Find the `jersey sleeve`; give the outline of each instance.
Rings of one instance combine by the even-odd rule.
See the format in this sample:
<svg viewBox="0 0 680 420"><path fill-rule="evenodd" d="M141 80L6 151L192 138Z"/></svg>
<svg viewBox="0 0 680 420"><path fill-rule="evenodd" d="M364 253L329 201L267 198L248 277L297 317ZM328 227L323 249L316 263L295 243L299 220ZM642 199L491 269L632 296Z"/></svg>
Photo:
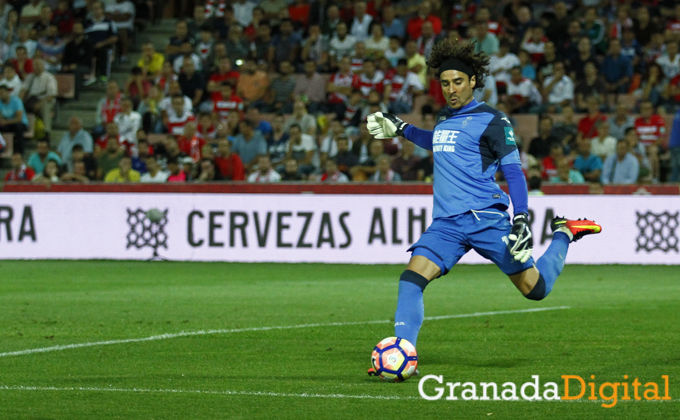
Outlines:
<svg viewBox="0 0 680 420"><path fill-rule="evenodd" d="M408 140L421 147L427 150L432 150L433 146L432 145L433 135L432 131L420 129L413 126L414 125L409 125L404 132L404 137Z"/></svg>
<svg viewBox="0 0 680 420"><path fill-rule="evenodd" d="M488 125L482 136L482 141L486 142L487 146L493 157L497 160L502 160L503 158L517 149L516 140L513 128L508 117L504 114L499 112Z"/></svg>

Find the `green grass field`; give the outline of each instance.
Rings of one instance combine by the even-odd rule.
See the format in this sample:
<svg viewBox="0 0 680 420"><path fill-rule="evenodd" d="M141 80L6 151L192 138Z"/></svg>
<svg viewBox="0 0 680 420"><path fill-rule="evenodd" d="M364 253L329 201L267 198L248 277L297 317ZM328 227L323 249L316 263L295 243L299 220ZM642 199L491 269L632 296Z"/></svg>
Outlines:
<svg viewBox="0 0 680 420"><path fill-rule="evenodd" d="M620 401L611 409L601 407L602 401L461 401L427 401L419 398L417 376L402 384L389 384L366 375L373 346L384 337L393 335L392 319L396 305L397 280L404 267L303 264L265 264L13 261L0 263L0 419L79 419L328 418L484 418L663 419L680 418L680 268L674 267L613 266L567 266L550 297L540 302L526 301L495 266L457 266L450 275L431 284L425 294L426 317L556 307L567 309L474 316L425 321L418 340L421 375L443 375L445 382L527 382L539 374L542 382L557 382L562 393L561 375L595 376L596 387L605 382L623 382L623 375L663 384L661 375L669 375L671 401ZM134 339L202 330L238 330L34 352L6 353L74 344ZM429 381L428 392L433 393L435 384ZM254 328L301 326L281 329Z"/></svg>

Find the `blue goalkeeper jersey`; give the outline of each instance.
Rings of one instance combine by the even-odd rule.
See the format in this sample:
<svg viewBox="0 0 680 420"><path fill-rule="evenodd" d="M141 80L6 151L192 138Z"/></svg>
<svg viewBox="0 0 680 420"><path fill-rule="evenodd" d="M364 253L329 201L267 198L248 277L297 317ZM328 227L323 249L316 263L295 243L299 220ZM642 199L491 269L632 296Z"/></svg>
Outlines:
<svg viewBox="0 0 680 420"><path fill-rule="evenodd" d="M405 137L420 146L433 151L434 157L434 204L433 219L455 216L473 210L481 210L492 206L507 209L509 205L508 195L504 193L495 181L495 174L502 162L504 171L508 165L514 170L521 166L512 126L505 114L483 103L474 100L460 109L453 110L446 106L437 116L434 131L428 131L409 126L405 132Z"/></svg>

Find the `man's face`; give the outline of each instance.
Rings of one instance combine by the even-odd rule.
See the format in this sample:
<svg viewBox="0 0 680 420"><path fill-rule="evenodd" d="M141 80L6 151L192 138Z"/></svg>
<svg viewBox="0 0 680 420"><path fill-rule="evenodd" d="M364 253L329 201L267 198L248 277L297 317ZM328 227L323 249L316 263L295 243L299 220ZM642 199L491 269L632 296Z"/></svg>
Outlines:
<svg viewBox="0 0 680 420"><path fill-rule="evenodd" d="M628 152L628 143L624 141L621 141L617 143L617 145L616 152L619 159L623 159L625 157Z"/></svg>
<svg viewBox="0 0 680 420"><path fill-rule="evenodd" d="M74 162L76 162L83 161L85 154L84 150L80 149L81 150L73 150L72 153L72 157Z"/></svg>
<svg viewBox="0 0 680 420"><path fill-rule="evenodd" d="M1 88L0 89L0 100L3 102L7 103L10 97L9 90L5 87Z"/></svg>
<svg viewBox="0 0 680 420"><path fill-rule="evenodd" d="M296 101L294 104L294 113L297 115L302 115L306 110L305 104L301 101Z"/></svg>
<svg viewBox="0 0 680 420"><path fill-rule="evenodd" d="M381 140L375 140L370 143L369 150L369 152L371 156L377 156L381 155L384 151L384 146Z"/></svg>
<svg viewBox="0 0 680 420"><path fill-rule="evenodd" d="M155 158L147 158L145 162L148 170L152 172L154 172L158 171L159 167L157 162Z"/></svg>
<svg viewBox="0 0 680 420"><path fill-rule="evenodd" d="M72 32L74 36L75 37L79 37L83 35L84 33L84 31L82 23L76 23L73 25L73 29Z"/></svg>
<svg viewBox="0 0 680 420"><path fill-rule="evenodd" d="M342 23L339 23L336 27L336 31L339 37L342 38L347 35L347 28L346 24Z"/></svg>
<svg viewBox="0 0 680 420"><path fill-rule="evenodd" d="M271 168L271 162L269 158L270 157L263 156L259 158L258 162L259 170L264 173L269 171Z"/></svg>
<svg viewBox="0 0 680 420"><path fill-rule="evenodd" d="M131 159L127 157L125 157L119 162L119 167L121 174L126 174L130 171L131 167Z"/></svg>
<svg viewBox="0 0 680 420"><path fill-rule="evenodd" d="M141 160L149 155L149 144L145 141L138 141L138 155Z"/></svg>
<svg viewBox="0 0 680 420"><path fill-rule="evenodd" d="M231 63L229 59L228 58L224 58L219 61L219 72L223 74L229 73L231 70Z"/></svg>
<svg viewBox="0 0 680 420"><path fill-rule="evenodd" d="M673 56L674 57L678 52L678 43L676 42L669 42L667 45L667 52L669 56Z"/></svg>
<svg viewBox="0 0 680 420"><path fill-rule="evenodd" d="M350 70L351 65L350 63L350 59L347 57L343 57L340 62L339 64L339 68L341 73L348 73Z"/></svg>
<svg viewBox="0 0 680 420"><path fill-rule="evenodd" d="M80 161L74 163L74 173L77 175L82 176L86 176L86 167L84 162Z"/></svg>
<svg viewBox="0 0 680 420"><path fill-rule="evenodd" d="M25 61L28 57L27 58L27 53L26 49L22 47L23 48L17 48L16 51L17 59L21 61Z"/></svg>
<svg viewBox="0 0 680 420"><path fill-rule="evenodd" d="M192 59L189 58L184 60L183 69L186 74L192 75L195 71L195 67L194 63Z"/></svg>
<svg viewBox="0 0 680 420"><path fill-rule="evenodd" d="M184 128L184 137L188 139L189 139L193 138L196 133L196 124L194 123L187 123Z"/></svg>
<svg viewBox="0 0 680 420"><path fill-rule="evenodd" d="M556 162L564 156L564 154L561 146L557 145L559 146L555 146L551 147L550 151L550 155Z"/></svg>
<svg viewBox="0 0 680 420"><path fill-rule="evenodd" d="M304 67L304 71L307 76L310 76L314 74L316 70L316 64L312 61L306 61Z"/></svg>
<svg viewBox="0 0 680 420"><path fill-rule="evenodd" d="M292 73L292 70L290 62L286 61L284 61L280 63L280 71L282 75L287 76Z"/></svg>
<svg viewBox="0 0 680 420"><path fill-rule="evenodd" d="M290 21L284 21L280 26L280 30L282 34L286 36L290 35L293 31L293 29L292 25Z"/></svg>
<svg viewBox="0 0 680 420"><path fill-rule="evenodd" d="M177 115L183 115L184 111L184 102L183 98L173 98L172 101L172 105L173 109Z"/></svg>
<svg viewBox="0 0 680 420"><path fill-rule="evenodd" d="M582 138L577 141L577 146L580 154L584 155L588 155L590 153L591 147L590 139Z"/></svg>
<svg viewBox="0 0 680 420"><path fill-rule="evenodd" d="M640 113L643 118L650 118L653 112L653 107L651 103L649 102L643 102L640 108Z"/></svg>
<svg viewBox="0 0 680 420"><path fill-rule="evenodd" d="M376 71L375 65L373 62L369 61L363 63L363 69L365 74L370 78L372 78L375 74L375 69Z"/></svg>
<svg viewBox="0 0 680 420"><path fill-rule="evenodd" d="M330 5L327 10L327 14L328 20L333 21L339 18L339 10L337 6L335 5Z"/></svg>
<svg viewBox="0 0 680 420"><path fill-rule="evenodd" d="M597 70L593 63L589 62L588 61L584 67L584 74L588 77L596 76L597 74Z"/></svg>
<svg viewBox="0 0 680 420"><path fill-rule="evenodd" d="M47 143L45 142L38 142L37 147L37 153L42 157L48 156L47 155L49 151L49 147Z"/></svg>
<svg viewBox="0 0 680 420"><path fill-rule="evenodd" d="M468 104L473 99L473 89L475 85L475 78L474 76L470 79L467 74L456 70L445 70L440 76L440 81L443 94L447 101L447 105L455 110Z"/></svg>
<svg viewBox="0 0 680 420"><path fill-rule="evenodd" d="M126 114L130 113L132 110L132 103L131 101L126 99L126 100L123 101L121 105L121 111Z"/></svg>
<svg viewBox="0 0 680 420"><path fill-rule="evenodd" d="M290 127L289 131L291 139L294 140L299 140L301 137L301 131L299 127Z"/></svg>
<svg viewBox="0 0 680 420"><path fill-rule="evenodd" d="M377 169L382 173L387 173L390 167L389 160L386 158L379 158L377 164Z"/></svg>
<svg viewBox="0 0 680 420"><path fill-rule="evenodd" d="M596 98L592 97L588 100L587 104L588 112L593 114L599 112L599 102Z"/></svg>
<svg viewBox="0 0 680 420"><path fill-rule="evenodd" d="M336 142L338 151L343 153L348 151L349 149L349 143L347 139L345 138L339 138Z"/></svg>
<svg viewBox="0 0 680 420"><path fill-rule="evenodd" d="M521 69L515 68L514 67L511 71L511 81L516 84L517 84L521 81L522 77Z"/></svg>
<svg viewBox="0 0 680 420"><path fill-rule="evenodd" d="M274 118L274 119L272 122L272 128L277 131L279 131L283 128L284 124L284 120L283 117L278 116Z"/></svg>
<svg viewBox="0 0 680 420"><path fill-rule="evenodd" d="M366 12L366 5L363 1L359 1L355 3L355 15L358 16L363 16Z"/></svg>
<svg viewBox="0 0 680 420"><path fill-rule="evenodd" d="M142 47L142 51L143 55L150 58L153 57L154 52L154 48L152 44L144 44Z"/></svg>
<svg viewBox="0 0 680 420"><path fill-rule="evenodd" d="M46 32L47 37L51 37L52 38L56 37L58 34L58 27L55 25L49 25Z"/></svg>
<svg viewBox="0 0 680 420"><path fill-rule="evenodd" d="M241 122L239 126L239 130L245 137L249 138L253 134L253 130L250 126L250 125L245 122Z"/></svg>
<svg viewBox="0 0 680 420"><path fill-rule="evenodd" d="M33 61L34 73L37 75L39 75L43 73L45 68L44 67L44 62L40 59L34 59Z"/></svg>
<svg viewBox="0 0 680 420"><path fill-rule="evenodd" d="M118 151L119 147L118 140L114 137L109 137L107 141L107 151L111 153Z"/></svg>
<svg viewBox="0 0 680 420"><path fill-rule="evenodd" d="M45 6L41 8L40 14L40 18L45 21L49 21L51 19L52 11L50 7L49 6Z"/></svg>
<svg viewBox="0 0 680 420"><path fill-rule="evenodd" d="M103 8L101 3L98 2L93 4L92 9L92 13L96 20L97 19L101 19L103 16Z"/></svg>
<svg viewBox="0 0 680 420"><path fill-rule="evenodd" d="M117 83L112 81L107 84L107 97L110 99L115 99L119 92L119 88Z"/></svg>
<svg viewBox="0 0 680 420"><path fill-rule="evenodd" d="M408 56L412 56L413 55L417 52L417 48L416 43L412 41L409 41L406 43L405 50Z"/></svg>
<svg viewBox="0 0 680 420"><path fill-rule="evenodd" d="M69 128L70 132L74 133L78 132L81 128L81 126L80 121L76 118L74 117L70 119L69 124Z"/></svg>
<svg viewBox="0 0 680 420"><path fill-rule="evenodd" d="M221 156L225 157L230 155L231 146L231 142L227 139L220 139L218 143L218 151Z"/></svg>
<svg viewBox="0 0 680 420"><path fill-rule="evenodd" d="M550 133L550 132L552 129L552 121L548 118L542 118L540 126L542 134L543 133Z"/></svg>
<svg viewBox="0 0 680 420"><path fill-rule="evenodd" d="M339 170L335 161L331 159L328 159L326 162L325 169L327 174L334 174Z"/></svg>
<svg viewBox="0 0 680 420"><path fill-rule="evenodd" d="M616 56L620 54L621 50L621 45L619 40L617 39L612 39L610 42L609 53L612 55Z"/></svg>
<svg viewBox="0 0 680 420"><path fill-rule="evenodd" d="M199 20L203 20L205 17L205 7L199 5L194 7L194 18Z"/></svg>
<svg viewBox="0 0 680 420"><path fill-rule="evenodd" d="M116 123L108 123L106 127L106 132L107 136L117 136L119 133L118 127Z"/></svg>
<svg viewBox="0 0 680 420"><path fill-rule="evenodd" d="M591 51L591 45L589 39L584 37L583 39L582 37L578 44L578 49L580 53L585 54Z"/></svg>

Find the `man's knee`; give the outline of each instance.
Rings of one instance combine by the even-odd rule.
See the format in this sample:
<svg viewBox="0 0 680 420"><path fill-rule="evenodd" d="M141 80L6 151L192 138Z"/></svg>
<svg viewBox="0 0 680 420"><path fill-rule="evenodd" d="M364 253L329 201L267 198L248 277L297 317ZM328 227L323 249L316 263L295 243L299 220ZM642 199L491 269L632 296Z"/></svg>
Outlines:
<svg viewBox="0 0 680 420"><path fill-rule="evenodd" d="M545 298L547 294L546 293L546 285L543 276L539 274L539 277L536 283L528 294L524 294L527 299L539 301Z"/></svg>

